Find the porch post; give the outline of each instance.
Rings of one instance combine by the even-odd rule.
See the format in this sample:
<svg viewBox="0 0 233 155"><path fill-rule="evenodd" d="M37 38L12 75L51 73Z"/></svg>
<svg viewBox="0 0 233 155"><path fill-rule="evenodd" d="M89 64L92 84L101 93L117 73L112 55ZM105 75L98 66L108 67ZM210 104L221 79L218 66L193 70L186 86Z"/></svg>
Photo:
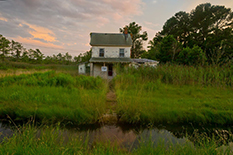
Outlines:
<svg viewBox="0 0 233 155"><path fill-rule="evenodd" d="M94 76L93 73L93 63L90 63L90 76Z"/></svg>

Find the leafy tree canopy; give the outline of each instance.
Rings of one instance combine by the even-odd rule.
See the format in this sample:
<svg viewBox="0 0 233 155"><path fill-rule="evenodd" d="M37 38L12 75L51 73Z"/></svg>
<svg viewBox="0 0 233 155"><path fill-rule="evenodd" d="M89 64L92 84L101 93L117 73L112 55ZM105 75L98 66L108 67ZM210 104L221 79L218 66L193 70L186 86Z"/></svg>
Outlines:
<svg viewBox="0 0 233 155"><path fill-rule="evenodd" d="M209 3L205 3L199 5L189 13L182 11L177 13L169 19L166 22L163 27L162 31L155 35L155 37L148 43L150 44L148 53L160 47L156 46L162 42L164 37L171 35L185 48L183 54L186 52L192 52L195 48L200 47L205 54L208 63L212 63L214 58L221 49L221 57L220 61L224 62L233 58L233 14L230 8L225 8L225 6L213 5ZM181 53L179 59L181 59ZM177 56L173 58L178 58Z"/></svg>
<svg viewBox="0 0 233 155"><path fill-rule="evenodd" d="M120 28L120 32L123 32L128 31L128 33L130 33L132 40L131 54L131 58L139 58L143 52L143 41L146 41L148 39L148 35L146 31L145 31L141 33L140 32L142 31L142 27L137 24L134 22L131 23L122 28Z"/></svg>

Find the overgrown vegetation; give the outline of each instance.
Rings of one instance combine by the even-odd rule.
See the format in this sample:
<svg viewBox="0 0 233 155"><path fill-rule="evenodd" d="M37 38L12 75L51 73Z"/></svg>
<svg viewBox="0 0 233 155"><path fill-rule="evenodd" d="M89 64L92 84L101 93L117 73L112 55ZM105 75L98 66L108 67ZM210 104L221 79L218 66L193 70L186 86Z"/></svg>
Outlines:
<svg viewBox="0 0 233 155"><path fill-rule="evenodd" d="M195 67L171 65L166 65L159 66L156 68L141 68L137 69L131 68L119 74L115 79L115 87L117 95L117 103L118 101L117 111L121 121L131 123L149 124L160 123L164 124L168 123L172 124L177 123L215 124L220 124L224 125L233 123L233 92L232 88L233 76L232 77L233 72L232 68L228 67L224 68L210 66L205 68L201 67Z"/></svg>
<svg viewBox="0 0 233 155"><path fill-rule="evenodd" d="M133 149L122 146L117 145L117 143L103 142L97 141L92 143L88 136L72 135L67 135L58 125L57 127L45 126L38 128L33 126L27 125L19 129L18 132L8 139L7 138L2 141L0 147L0 154L52 154L56 155L65 154L125 154L141 155L150 154L159 154L163 155L170 154L188 154L192 155L217 154L231 154L231 149L229 146L224 148L219 148L219 141L213 137L209 138L202 135L198 135L197 139L198 145L194 145L187 140L184 144L174 144L174 141L166 143L161 139L160 143L154 144L152 139L148 140L147 142L141 141L139 147Z"/></svg>
<svg viewBox="0 0 233 155"><path fill-rule="evenodd" d="M18 76L8 76L0 79L0 117L5 118L8 116L15 120L26 120L33 118L40 120L44 122L57 122L81 124L90 123L96 123L98 119L105 111L105 97L107 89L107 86L101 78L97 78L85 76L72 76L68 74L62 73L57 73L54 71L48 71L50 72L29 74L28 75L22 74Z"/></svg>

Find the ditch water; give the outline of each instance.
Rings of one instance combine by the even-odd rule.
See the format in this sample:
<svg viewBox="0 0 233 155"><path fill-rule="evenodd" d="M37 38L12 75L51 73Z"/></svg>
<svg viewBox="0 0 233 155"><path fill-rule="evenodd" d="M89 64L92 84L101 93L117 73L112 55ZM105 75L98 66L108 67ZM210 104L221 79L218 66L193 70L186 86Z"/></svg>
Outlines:
<svg viewBox="0 0 233 155"><path fill-rule="evenodd" d="M156 127L150 127L148 128L123 124L103 125L97 124L95 125L89 125L64 128L62 132L65 142L69 141L69 137L80 136L88 138L88 140L90 145L94 144L97 142L112 142L117 145L128 149L129 151L135 148L139 147L141 142L147 142L152 141L155 146L162 141L169 146L172 142L173 145L188 143L192 146L196 146L196 141L197 135L202 136L206 136L211 138L214 135L216 139L220 139L222 143L232 143L232 135L229 133L233 130L233 126L224 128L220 127L215 127L211 126L207 127L195 127L191 125L180 126L172 125L162 126L164 125L159 125ZM4 137L11 137L15 131L13 130L14 126L8 125L10 124L0 123L0 136L1 142Z"/></svg>

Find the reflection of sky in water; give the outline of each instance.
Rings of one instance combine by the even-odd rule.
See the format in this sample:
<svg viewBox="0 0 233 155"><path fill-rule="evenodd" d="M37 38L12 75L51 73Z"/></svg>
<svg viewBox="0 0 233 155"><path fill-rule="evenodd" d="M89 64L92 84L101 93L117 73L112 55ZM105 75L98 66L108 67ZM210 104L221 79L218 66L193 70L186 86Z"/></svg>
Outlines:
<svg viewBox="0 0 233 155"><path fill-rule="evenodd" d="M179 138L175 137L172 133L164 129L159 129L161 130L157 129L146 129L148 130L144 130L141 134L138 135L138 140L140 139L145 142L149 142L150 139L154 144L155 145L156 145L161 142L164 142L166 146L167 143L168 145L172 143L173 145L178 144L185 144L183 143L188 142L188 139L184 138Z"/></svg>
<svg viewBox="0 0 233 155"><path fill-rule="evenodd" d="M91 127L83 127L82 129L78 128L72 128L68 129L60 130L60 134L62 134L65 144L72 138L80 138L84 141L88 141L90 145L100 142L106 142L112 145L116 145L122 147L124 147L131 151L133 149L139 147L139 144L144 144L150 142L152 142L155 147L160 144L164 144L167 147L171 145L182 145L186 143L190 144L191 147L195 147L192 141L196 138L192 136L196 129L188 130L187 134L182 128L170 127L164 127L156 128L147 129L149 128L144 129L135 127L123 126L108 125L100 126L96 125L95 128ZM9 126L3 125L0 122L0 141L2 141L4 137L8 137L12 136L14 132L13 132ZM216 128L211 130L207 128L204 130L199 130L199 133L209 132L209 135L213 135L211 131L216 131ZM39 129L37 133L38 138L44 130ZM229 131L220 129L218 130L227 132ZM189 136L189 139L185 138L185 135ZM232 147L232 143L228 144Z"/></svg>
<svg viewBox="0 0 233 155"><path fill-rule="evenodd" d="M125 147L130 149L137 148L141 142L142 143L148 142L151 140L155 146L160 142L164 142L166 147L166 144L169 145L172 143L174 145L179 144L183 144L186 142L192 144L188 139L184 138L179 138L175 137L172 133L164 129L156 129L158 128L150 129L145 129L141 131L137 132L136 133L133 129L131 130L124 131L119 127L117 127L113 125L109 126L107 125L92 131L81 131L77 133L77 130L76 132L71 130L67 132L65 137L69 137L69 135L78 135L84 137L88 137L90 145L91 144L97 142L110 142L118 145L119 146Z"/></svg>

